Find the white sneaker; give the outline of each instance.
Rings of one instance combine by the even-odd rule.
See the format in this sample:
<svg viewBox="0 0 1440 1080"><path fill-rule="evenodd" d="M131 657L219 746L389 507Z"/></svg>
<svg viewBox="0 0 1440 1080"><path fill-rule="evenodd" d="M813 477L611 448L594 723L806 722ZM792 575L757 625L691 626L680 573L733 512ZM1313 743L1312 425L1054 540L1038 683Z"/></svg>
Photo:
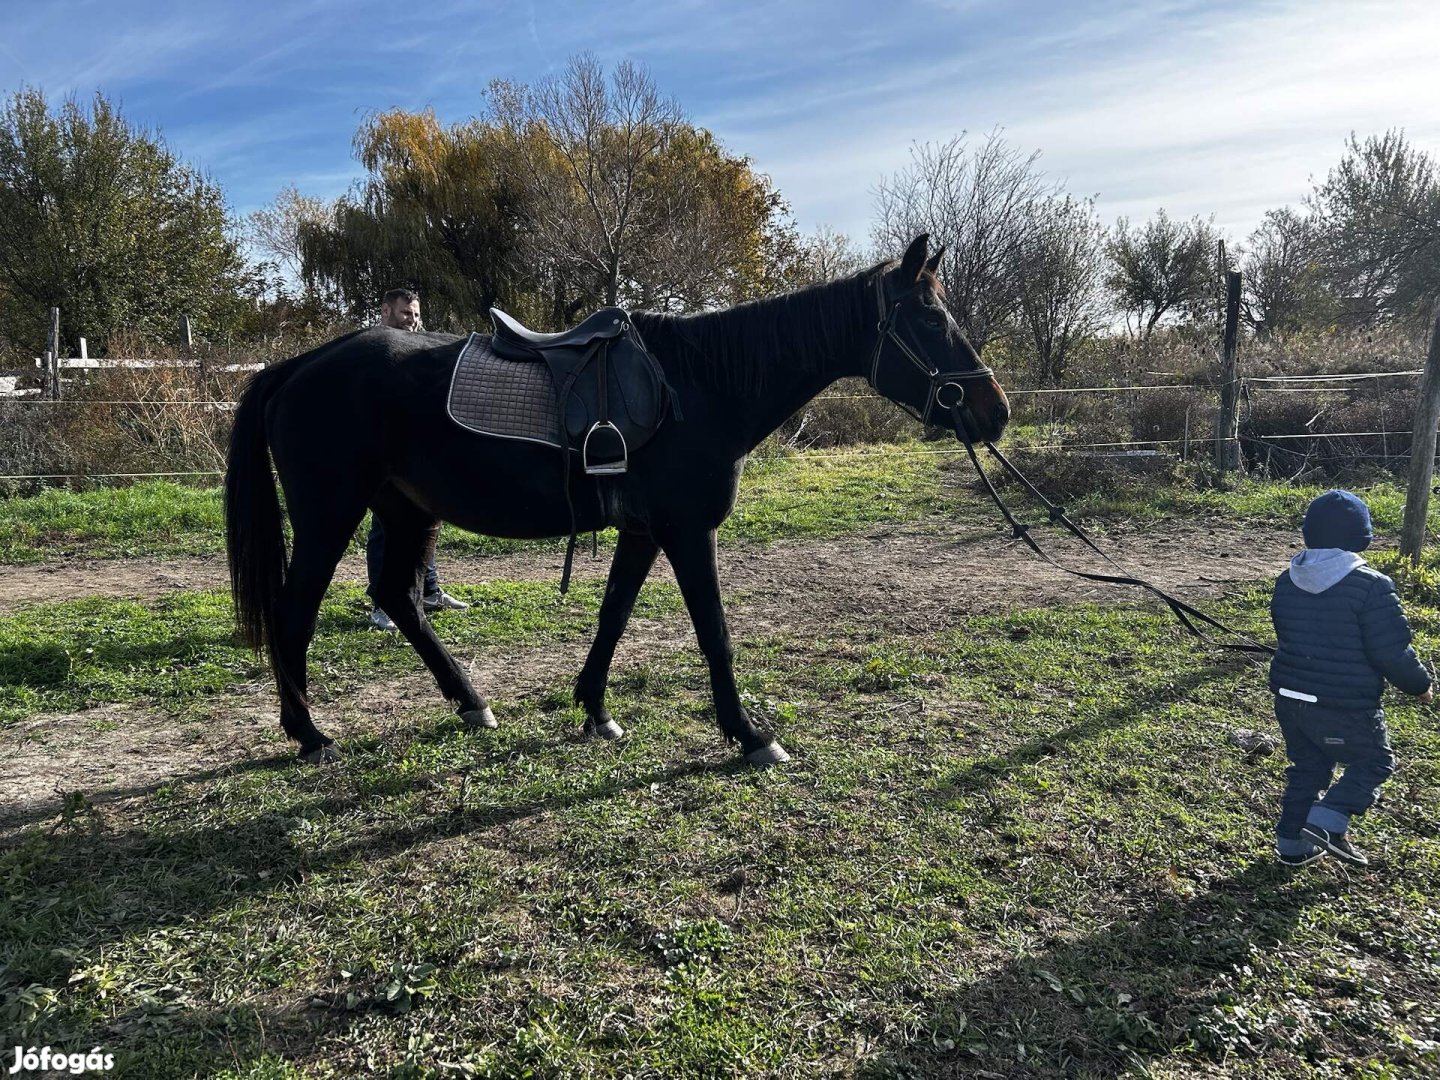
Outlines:
<svg viewBox="0 0 1440 1080"><path fill-rule="evenodd" d="M373 628L383 631L392 631L397 629L396 625L393 621L382 609L374 608L370 615L370 622Z"/></svg>
<svg viewBox="0 0 1440 1080"><path fill-rule="evenodd" d="M442 590L436 596L425 598L423 602L424 611L452 610L464 610L470 608L470 604L453 596Z"/></svg>

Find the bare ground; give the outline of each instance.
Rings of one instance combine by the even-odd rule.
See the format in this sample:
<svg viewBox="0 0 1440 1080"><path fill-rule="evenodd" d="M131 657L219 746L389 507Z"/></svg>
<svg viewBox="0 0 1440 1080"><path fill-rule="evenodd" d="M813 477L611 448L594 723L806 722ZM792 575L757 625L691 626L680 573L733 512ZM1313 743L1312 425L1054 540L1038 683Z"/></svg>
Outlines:
<svg viewBox="0 0 1440 1080"><path fill-rule="evenodd" d="M929 522L880 528L835 540L781 542L766 548L734 547L721 553L721 574L735 636L830 633L849 626L929 632L962 624L969 615L1048 604L1093 601L1131 602L1148 595L1138 590L1083 581L1050 567L1000 533L964 526ZM278 729L273 691L267 682L216 695L197 715L180 716L138 705L110 705L75 713L38 715L0 732L0 826L12 828L54 815L68 792L81 791L95 804L141 795L172 779L273 764L291 756ZM1176 520L1114 531L1104 544L1137 573L1192 600L1275 575L1298 544L1293 532ZM149 600L175 590L217 588L228 584L223 558L181 560L132 559L0 568L0 610L95 594ZM418 659L413 673L362 687L325 703L326 728L339 736L380 729L409 711L443 704ZM579 641L465 657L477 682L503 701L566 680L578 670L588 643ZM558 578L558 555L441 559L444 582ZM684 618L632 622L616 664L647 662L694 643ZM337 580L362 580L363 560L350 557L337 570ZM1056 545L1068 564L1104 570L1068 546ZM606 563L581 558L576 571L582 577L602 577Z"/></svg>

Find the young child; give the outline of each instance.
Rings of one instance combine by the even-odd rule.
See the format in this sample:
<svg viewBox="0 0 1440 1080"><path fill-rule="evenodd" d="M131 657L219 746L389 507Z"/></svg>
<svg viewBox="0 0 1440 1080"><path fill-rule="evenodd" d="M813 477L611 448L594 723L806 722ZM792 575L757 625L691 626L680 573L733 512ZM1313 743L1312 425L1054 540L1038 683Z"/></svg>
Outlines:
<svg viewBox="0 0 1440 1080"><path fill-rule="evenodd" d="M1346 838L1351 820L1372 806L1396 766L1379 701L1386 680L1427 705L1432 699L1431 678L1411 647L1411 633L1391 579L1369 567L1359 554L1373 538L1369 508L1350 491L1330 490L1313 500L1301 525L1306 548L1277 580L1270 607L1278 644L1268 678L1289 762L1277 834L1278 858L1289 866L1302 866L1328 853L1362 867L1369 862ZM1347 766L1339 781L1330 785L1337 762Z"/></svg>

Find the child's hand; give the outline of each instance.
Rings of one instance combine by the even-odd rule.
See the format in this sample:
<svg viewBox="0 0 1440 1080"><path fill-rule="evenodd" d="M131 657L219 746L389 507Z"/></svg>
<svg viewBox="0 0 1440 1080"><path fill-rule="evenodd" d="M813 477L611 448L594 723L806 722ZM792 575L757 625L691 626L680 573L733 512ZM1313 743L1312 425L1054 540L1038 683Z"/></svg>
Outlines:
<svg viewBox="0 0 1440 1080"><path fill-rule="evenodd" d="M1422 704L1430 704L1434 698L1434 694L1433 690L1427 690L1422 694L1417 696L1417 700Z"/></svg>

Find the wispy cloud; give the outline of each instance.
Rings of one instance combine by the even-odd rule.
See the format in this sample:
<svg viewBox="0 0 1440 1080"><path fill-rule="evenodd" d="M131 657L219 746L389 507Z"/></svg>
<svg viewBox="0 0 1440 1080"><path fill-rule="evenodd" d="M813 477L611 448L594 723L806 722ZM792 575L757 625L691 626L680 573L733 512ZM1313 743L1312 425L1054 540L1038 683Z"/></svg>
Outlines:
<svg viewBox="0 0 1440 1080"><path fill-rule="evenodd" d="M1212 214L1234 233L1248 232L1266 208L1299 199L1311 174L1321 174L1339 157L1348 131L1371 132L1404 125L1422 146L1440 148L1431 44L1440 38L1440 9L1410 4L1356 6L1305 2L1199 19L1182 7L1146 31L1093 16L1056 30L1012 60L1015 69L996 78L966 78L964 59L937 70L929 81L907 74L891 79L872 99L845 86L820 88L816 97L832 92L825 109L789 115L740 110L725 118L744 134L738 141L774 176L802 217L864 235L871 213L868 193L879 177L905 165L909 144L1002 126L1011 141L1043 152L1042 165L1080 193L1099 193L1105 214L1147 217L1161 204L1177 214Z"/></svg>
<svg viewBox="0 0 1440 1080"><path fill-rule="evenodd" d="M528 82L556 72L568 56L587 48L609 66L624 58L647 64L661 89L776 180L805 228L825 224L865 237L877 181L905 165L911 144L1000 128L1022 148L1042 150L1042 166L1077 192L1099 194L1105 216L1149 217L1160 204L1175 214L1212 214L1235 235L1247 232L1267 207L1295 200L1340 156L1346 134L1404 126L1419 146L1440 148L1431 52L1440 35L1440 6L1399 0L1214 0L1115 5L1105 0L893 0L792 0L788 3L619 0L615 3L443 0L411 13L387 0L305 0L257 16L254 6L219 0L199 9L181 0L57 0L13 12L0 56L0 88L39 84L54 96L99 89L120 100L131 119L163 129L175 149L199 161L226 187L236 208L257 206L290 182L327 196L345 188L356 173L349 142L359 121L373 109L434 107L444 120L460 120L483 107L483 88L495 76Z"/></svg>

